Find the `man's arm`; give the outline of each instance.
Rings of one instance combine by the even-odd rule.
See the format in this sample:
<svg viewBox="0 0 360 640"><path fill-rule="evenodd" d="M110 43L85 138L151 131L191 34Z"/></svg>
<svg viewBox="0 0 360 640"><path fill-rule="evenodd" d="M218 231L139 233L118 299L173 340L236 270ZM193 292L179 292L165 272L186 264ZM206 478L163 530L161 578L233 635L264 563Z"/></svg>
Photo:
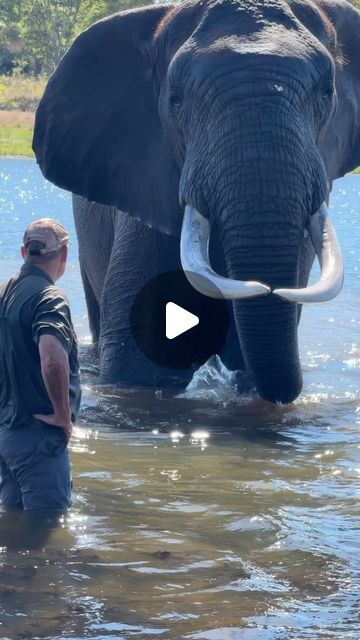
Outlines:
<svg viewBox="0 0 360 640"><path fill-rule="evenodd" d="M34 417L43 421L51 425L61 427L66 431L67 439L70 439L72 428L71 417L71 413L69 401L69 362L68 355L58 338L50 334L41 334L39 341L39 350L41 365L41 370L44 383L54 410L54 415L44 415L36 414Z"/></svg>

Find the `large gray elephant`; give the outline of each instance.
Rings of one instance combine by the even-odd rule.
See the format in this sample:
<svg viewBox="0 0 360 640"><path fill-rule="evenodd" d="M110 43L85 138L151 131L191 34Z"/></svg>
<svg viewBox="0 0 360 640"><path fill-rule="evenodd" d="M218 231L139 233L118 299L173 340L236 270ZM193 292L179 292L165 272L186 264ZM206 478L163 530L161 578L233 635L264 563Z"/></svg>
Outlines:
<svg viewBox="0 0 360 640"><path fill-rule="evenodd" d="M262 397L287 403L297 397L303 387L296 334L302 303L332 299L342 287L342 264L337 240L325 206L334 180L360 164L360 13L345 0L199 0L176 5L156 5L118 14L97 23L78 37L51 77L37 112L34 139L35 154L45 177L80 197L75 197L75 218L79 240L81 265L94 339L100 338L102 381L136 384L165 384L172 374L148 361L134 345L130 329L130 311L136 293L150 276L183 266L194 287L212 296L205 282L211 281L231 303L233 319L223 357L229 367L249 370ZM322 265L322 277L314 286L306 286L316 252ZM150 305L146 326L157 322L156 309Z"/></svg>

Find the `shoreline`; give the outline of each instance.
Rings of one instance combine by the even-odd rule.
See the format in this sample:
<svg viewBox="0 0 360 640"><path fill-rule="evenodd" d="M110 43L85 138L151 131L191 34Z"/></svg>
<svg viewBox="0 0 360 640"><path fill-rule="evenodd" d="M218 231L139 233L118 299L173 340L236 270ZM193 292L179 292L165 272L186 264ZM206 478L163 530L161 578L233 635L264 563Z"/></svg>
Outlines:
<svg viewBox="0 0 360 640"><path fill-rule="evenodd" d="M27 160L30 161L36 161L36 160L35 156L19 155L1 154L0 152L0 160L9 159Z"/></svg>

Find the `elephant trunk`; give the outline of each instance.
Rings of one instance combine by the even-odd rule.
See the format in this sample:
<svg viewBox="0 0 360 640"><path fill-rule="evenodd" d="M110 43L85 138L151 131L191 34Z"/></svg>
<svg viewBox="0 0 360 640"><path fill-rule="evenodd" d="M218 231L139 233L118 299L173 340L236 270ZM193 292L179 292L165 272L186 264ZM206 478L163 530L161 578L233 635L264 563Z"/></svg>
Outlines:
<svg viewBox="0 0 360 640"><path fill-rule="evenodd" d="M300 394L302 387L302 377L299 359L297 331L297 321L298 317L295 303L288 303L271 296L267 300L263 299L243 301L235 301L233 304L235 320L244 361L248 370L252 372L258 392L263 398L273 402L280 402L286 404L293 401Z"/></svg>
<svg viewBox="0 0 360 640"><path fill-rule="evenodd" d="M298 396L302 388L302 378L298 350L297 327L298 315L297 304L288 302L271 294L264 297L245 300L237 300L233 302L234 315L241 348L246 366L253 374L258 391L262 397L273 402L289 403ZM265 230L263 220L269 217L269 212L261 211L252 216L253 222L235 228L228 227L224 235L224 249L228 275L230 278L255 279L270 286L272 290L282 287L292 289L298 287L299 241L300 229L278 218L271 223L271 229Z"/></svg>

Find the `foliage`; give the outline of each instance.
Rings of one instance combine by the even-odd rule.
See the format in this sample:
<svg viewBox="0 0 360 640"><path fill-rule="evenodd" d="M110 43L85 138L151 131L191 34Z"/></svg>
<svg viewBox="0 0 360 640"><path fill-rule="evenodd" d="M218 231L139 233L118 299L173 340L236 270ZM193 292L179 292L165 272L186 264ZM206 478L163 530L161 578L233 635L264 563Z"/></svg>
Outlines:
<svg viewBox="0 0 360 640"><path fill-rule="evenodd" d="M28 74L51 73L75 36L82 30L98 19L124 9L132 8L160 0L1 0L0 5L0 74L11 74L15 68L19 68ZM349 0L356 6L360 9L360 0Z"/></svg>
<svg viewBox="0 0 360 640"><path fill-rule="evenodd" d="M16 67L29 74L51 73L54 69L76 35L82 30L98 19L118 11L141 5L141 0L1 0L0 17L0 50L0 73L12 74Z"/></svg>
<svg viewBox="0 0 360 640"><path fill-rule="evenodd" d="M16 64L19 57L21 47L20 42L19 24L20 18L19 10L20 8L20 3L9 0L1 0L0 7L0 72L3 73L9 72Z"/></svg>

